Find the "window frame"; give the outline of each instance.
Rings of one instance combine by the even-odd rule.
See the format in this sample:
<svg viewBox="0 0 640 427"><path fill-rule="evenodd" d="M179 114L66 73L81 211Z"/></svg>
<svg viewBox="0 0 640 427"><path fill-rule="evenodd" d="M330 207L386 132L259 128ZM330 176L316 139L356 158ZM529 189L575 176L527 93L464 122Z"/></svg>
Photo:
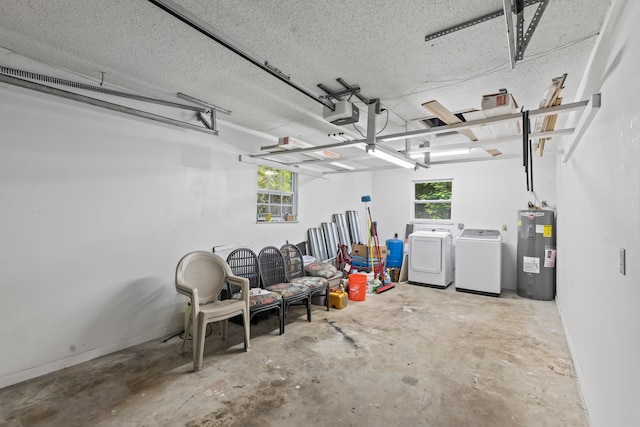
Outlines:
<svg viewBox="0 0 640 427"><path fill-rule="evenodd" d="M297 222L298 210L298 174L295 172L268 166L259 166L256 170L256 223L281 222ZM261 177L260 171L265 169L265 173L269 171L276 171L278 174L278 179L277 188L261 188L259 182ZM283 176L285 172L291 174L291 191L283 190L284 184ZM288 221L285 220L286 213L283 214L284 207L290 207L291 211L292 219ZM283 203L283 197L291 197L291 203ZM280 196L280 202L272 202L272 198ZM260 207L266 207L266 213L260 214ZM266 196L267 202L260 201L261 196ZM274 208L278 208L279 214L274 216ZM271 217L269 222L267 215L268 212L272 212Z"/></svg>
<svg viewBox="0 0 640 427"><path fill-rule="evenodd" d="M411 208L410 217L412 222L419 223L453 224L453 201L454 189L453 178L445 178L441 179L433 179L415 180L411 182ZM436 183L439 182L451 182L451 199L420 200L416 199L416 184L432 183ZM445 219L423 218L416 218L415 214L417 205L436 204L443 204L447 202L451 206L449 218Z"/></svg>

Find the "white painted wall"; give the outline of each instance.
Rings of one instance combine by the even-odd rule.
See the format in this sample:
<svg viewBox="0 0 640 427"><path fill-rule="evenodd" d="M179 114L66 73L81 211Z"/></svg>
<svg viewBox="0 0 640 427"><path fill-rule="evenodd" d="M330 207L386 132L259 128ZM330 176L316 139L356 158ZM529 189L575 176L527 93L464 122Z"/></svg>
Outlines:
<svg viewBox="0 0 640 427"><path fill-rule="evenodd" d="M240 163L237 155L255 152L259 146L275 143L220 123L221 136L217 137L125 116L0 83L0 198L2 202L0 236L0 340L6 344L0 354L0 388L14 383L146 341L180 331L185 300L174 291L174 269L181 255L193 250L211 250L211 246L221 244L249 246L256 251L267 245L281 246L286 240L296 243L306 239L306 230L332 218L331 213L360 208L360 199L352 195L371 191L370 173L331 176L330 180L300 177L300 223L256 224L256 166ZM225 257L229 250L219 252Z"/></svg>
<svg viewBox="0 0 640 427"><path fill-rule="evenodd" d="M0 85L0 198L2 202L0 236L0 340L11 343L0 352L0 387L180 330L183 302L173 289L173 271L179 256L193 249L209 249L214 244L241 244L257 249L265 245L304 240L306 229L329 219L332 213L352 209L365 213L359 196L370 193L372 211L382 242L397 232L402 236L410 217L410 180L454 178L453 222L472 228L498 228L506 224L502 288L515 288L516 213L530 200L558 206L558 303L593 426L640 425L640 369L640 339L638 334L640 290L640 195L639 84L636 76L640 65L640 31L634 21L640 14L640 2L616 0L579 98L584 99L594 92L603 91L603 106L569 162L556 167L553 157L536 160L536 196L526 192L522 168L517 160L439 166L415 172L398 170L336 176L328 180L301 177L300 224L255 224L255 167L237 162L238 153L247 154L266 141L223 125L218 138L99 111ZM627 275L618 273L618 249L627 250Z"/></svg>
<svg viewBox="0 0 640 427"><path fill-rule="evenodd" d="M544 199L553 209L556 204L556 160L554 156L534 157L534 187L535 193L527 192L525 175L521 159L494 160L472 163L462 163L434 166L428 169L379 171L374 174L371 209L374 221L378 221L378 231L381 243L390 238L397 232L400 238L404 240L406 224L411 222L411 211L413 207L411 202L413 181L436 179L453 179L452 224L443 226L451 228L453 236L460 234L456 224L461 223L467 228L500 230L503 238L502 281L502 289L516 289L517 210L526 209L528 200L539 205ZM442 227L443 225L426 222L415 225L419 227ZM502 231L502 225L507 225L507 231Z"/></svg>
<svg viewBox="0 0 640 427"><path fill-rule="evenodd" d="M558 190L558 278L557 299L590 417L594 426L640 426L640 336L638 329L640 322L640 179L640 84L637 77L640 66L640 29L636 23L640 13L640 1L615 1L602 33L590 69L583 82L583 100L597 92L602 92L602 107L567 163L558 166L559 183ZM625 248L627 257L627 275L619 274L619 248Z"/></svg>

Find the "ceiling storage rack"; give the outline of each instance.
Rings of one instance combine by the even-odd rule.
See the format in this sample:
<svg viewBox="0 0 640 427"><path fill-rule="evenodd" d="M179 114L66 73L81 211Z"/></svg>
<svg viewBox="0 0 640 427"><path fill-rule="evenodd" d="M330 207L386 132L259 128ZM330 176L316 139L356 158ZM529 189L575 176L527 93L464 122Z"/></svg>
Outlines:
<svg viewBox="0 0 640 427"><path fill-rule="evenodd" d="M523 114L520 112L459 123L384 135L376 135L368 131L366 138L350 140L346 138L338 142L328 144L285 150L272 149L249 155L240 155L240 161L255 164L264 164L315 176L321 176L340 173L350 173L399 167L370 155L372 150L381 151L391 156L411 163L413 167L426 167L430 165L454 163L520 158L521 154L493 156L481 150L485 154L480 156L439 161L432 161L427 164L408 157L408 150L405 146L401 148L393 148L391 143L426 137L469 129L484 127L512 121L518 121L522 130ZM527 111L531 119L574 112L579 114L576 127L571 127L546 131L535 131L530 129L525 136L520 132L513 135L489 139L470 140L427 147L413 148L411 152L416 153L437 152L465 148L493 147L500 144L517 144L525 139L532 140L543 139L547 140L551 137L570 137L566 152L558 146L556 150L544 152L548 154L564 154L563 161L567 161L584 132L597 112L601 104L601 94L592 94L591 99ZM328 159L322 157L320 153L325 150L329 150L341 157ZM331 167L332 162L348 163L352 166L347 168ZM374 129L371 125L371 111L374 107L370 103L369 128Z"/></svg>

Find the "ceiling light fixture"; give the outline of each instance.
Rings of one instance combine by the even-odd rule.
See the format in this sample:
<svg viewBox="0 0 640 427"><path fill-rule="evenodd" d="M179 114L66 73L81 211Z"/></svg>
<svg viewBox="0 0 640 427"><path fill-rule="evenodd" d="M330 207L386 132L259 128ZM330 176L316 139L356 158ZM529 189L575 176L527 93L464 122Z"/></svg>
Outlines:
<svg viewBox="0 0 640 427"><path fill-rule="evenodd" d="M399 154L395 155L390 151L385 150L381 147L374 144L372 146L370 145L366 146L366 150L369 154L373 156L405 168L413 168L416 166L415 162L408 158Z"/></svg>
<svg viewBox="0 0 640 427"><path fill-rule="evenodd" d="M457 157L469 154L471 152L471 148L466 148L468 149L447 150L449 151L442 150L444 151L439 151L431 152L430 155L431 158L438 157L453 156Z"/></svg>
<svg viewBox="0 0 640 427"><path fill-rule="evenodd" d="M343 164L345 163L335 162L331 162L328 164L330 164L337 167L348 170L354 170L355 168L349 165Z"/></svg>

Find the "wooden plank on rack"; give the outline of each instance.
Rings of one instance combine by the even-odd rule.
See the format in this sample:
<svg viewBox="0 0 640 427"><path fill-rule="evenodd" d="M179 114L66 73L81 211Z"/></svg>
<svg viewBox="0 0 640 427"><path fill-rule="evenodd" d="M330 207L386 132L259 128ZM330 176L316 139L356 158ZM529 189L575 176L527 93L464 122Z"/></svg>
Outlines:
<svg viewBox="0 0 640 427"><path fill-rule="evenodd" d="M463 121L441 104L436 99L422 104L423 107L440 119L440 120L448 125L463 123ZM466 136L473 141L478 141L477 137L471 129L462 129L457 131ZM498 149L485 149L486 152L495 157L502 154Z"/></svg>
<svg viewBox="0 0 640 427"><path fill-rule="evenodd" d="M441 120L448 125L462 123L462 121L456 115L452 113L445 107L435 100L433 100L422 104L423 108L429 111ZM469 129L463 129L458 131L458 132L463 134L469 138L473 141L477 141L477 138L473 132Z"/></svg>
<svg viewBox="0 0 640 427"><path fill-rule="evenodd" d="M554 130L558 115L554 113L553 115L545 116L542 128L544 132L550 131ZM539 138L539 154L542 158L546 140L552 139L550 138ZM561 105L562 101L562 97L557 97L553 102L552 106L557 106Z"/></svg>
<svg viewBox="0 0 640 427"><path fill-rule="evenodd" d="M567 75L566 73L561 76L552 79L550 86L545 91L542 99L539 105L539 108L547 108L553 106L561 105L562 98L560 98L560 93L564 86ZM534 128L534 132L553 130L557 118L557 114L546 116L537 119ZM544 138L540 138L538 143L539 155L542 156L546 139Z"/></svg>

